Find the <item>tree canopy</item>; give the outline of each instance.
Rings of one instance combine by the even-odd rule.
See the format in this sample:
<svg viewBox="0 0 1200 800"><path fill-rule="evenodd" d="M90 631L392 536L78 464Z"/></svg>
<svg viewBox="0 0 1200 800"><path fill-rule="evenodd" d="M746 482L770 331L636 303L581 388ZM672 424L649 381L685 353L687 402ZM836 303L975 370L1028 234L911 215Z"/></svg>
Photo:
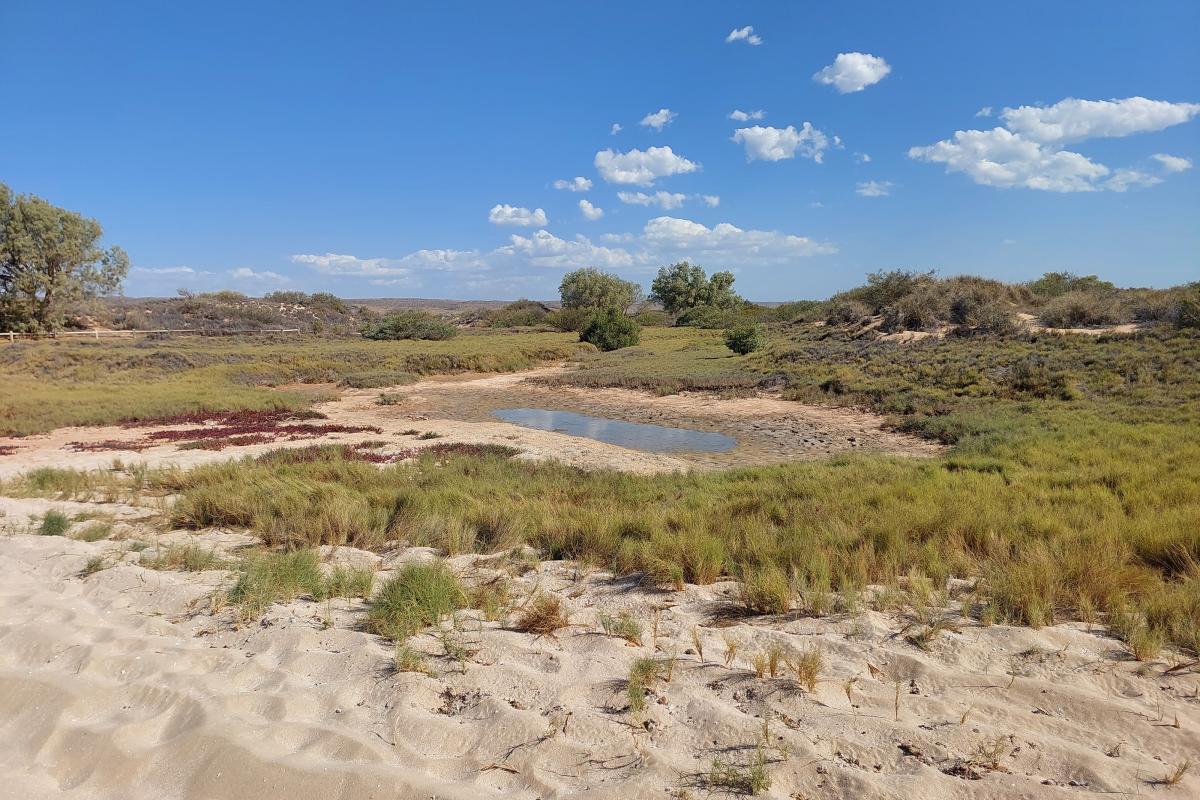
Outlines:
<svg viewBox="0 0 1200 800"><path fill-rule="evenodd" d="M75 212L63 209L33 195L15 195L5 184L0 184L0 327L13 330L50 331L64 326L68 315L81 301L118 292L129 268L128 256L120 247L101 248L99 244L103 232L100 224Z"/></svg>
<svg viewBox="0 0 1200 800"><path fill-rule="evenodd" d="M559 288L562 307L566 309L584 308L589 309L616 309L622 312L643 301L643 289L636 283L624 280L615 275L604 272L598 269L589 267L573 271L564 275Z"/></svg>
<svg viewBox="0 0 1200 800"><path fill-rule="evenodd" d="M734 307L744 301L732 290L734 276L728 271L716 272L709 278L701 267L684 261L660 269L652 284L650 298L660 304L668 313L677 314L698 306L710 306L723 309Z"/></svg>

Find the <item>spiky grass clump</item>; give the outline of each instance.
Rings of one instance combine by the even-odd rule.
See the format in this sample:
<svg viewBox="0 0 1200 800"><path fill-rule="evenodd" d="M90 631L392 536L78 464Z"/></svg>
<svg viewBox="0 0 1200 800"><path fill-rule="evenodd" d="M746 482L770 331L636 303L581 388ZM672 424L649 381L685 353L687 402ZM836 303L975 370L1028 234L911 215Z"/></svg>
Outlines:
<svg viewBox="0 0 1200 800"><path fill-rule="evenodd" d="M411 672L429 675L434 674L425 655L406 644L397 644L394 659L394 669L398 672Z"/></svg>
<svg viewBox="0 0 1200 800"><path fill-rule="evenodd" d="M707 779L707 786L713 790L721 790L746 795L757 795L770 789L771 780L767 770L766 754L760 749L756 750L748 765L741 766L717 757L712 761Z"/></svg>
<svg viewBox="0 0 1200 800"><path fill-rule="evenodd" d="M382 585L373 600L368 616L368 629L372 632L393 640L402 641L422 629L434 624L467 604L467 596L458 578L444 563L440 562L406 564L397 574Z"/></svg>
<svg viewBox="0 0 1200 800"><path fill-rule="evenodd" d="M89 542L93 542L108 538L112 533L114 525L111 520L98 520L90 523L72 534L72 538L82 541Z"/></svg>
<svg viewBox="0 0 1200 800"><path fill-rule="evenodd" d="M289 601L305 595L316 597L321 594L322 580L317 554L314 550L298 550L261 553L248 557L243 561L242 570L237 582L227 595L228 601L236 607L240 621L247 621L258 618L272 603Z"/></svg>
<svg viewBox="0 0 1200 800"><path fill-rule="evenodd" d="M506 616L511 598L511 589L508 581L502 576L473 587L469 593L469 604L471 608L477 609L483 613L485 619L492 622L501 620Z"/></svg>
<svg viewBox="0 0 1200 800"><path fill-rule="evenodd" d="M374 587L375 575L373 570L366 568L359 568L337 565L325 577L321 585L320 599L335 597L350 599L356 598L365 599L369 598Z"/></svg>
<svg viewBox="0 0 1200 800"><path fill-rule="evenodd" d="M792 588L784 572L775 566L768 565L764 567L744 567L742 573L741 598L743 603L750 611L767 614L783 614L791 608L792 598Z"/></svg>
<svg viewBox="0 0 1200 800"><path fill-rule="evenodd" d="M642 625L628 612L622 612L616 616L601 614L599 620L602 629L606 635L623 639L629 643L638 646L642 645Z"/></svg>
<svg viewBox="0 0 1200 800"><path fill-rule="evenodd" d="M814 692L824 666L824 661L821 651L815 647L813 647L788 660L788 665L794 673L797 683L810 693Z"/></svg>
<svg viewBox="0 0 1200 800"><path fill-rule="evenodd" d="M658 680L663 673L664 665L656 658L641 658L634 661L630 668L626 692L629 710L634 713L642 713L646 707L647 696L654 682Z"/></svg>
<svg viewBox="0 0 1200 800"><path fill-rule="evenodd" d="M65 536L72 524L70 518L65 514L56 510L49 510L44 513L41 522L37 529L38 534L45 536Z"/></svg>
<svg viewBox="0 0 1200 800"><path fill-rule="evenodd" d="M557 631L569 626L569 615L559 598L555 595L542 593L538 595L527 604L520 614L515 625L516 629L539 636L553 636Z"/></svg>
<svg viewBox="0 0 1200 800"><path fill-rule="evenodd" d="M228 568L230 564L212 549L193 544L191 545L173 545L163 550L158 550L150 557L143 557L138 561L139 565L147 569L195 572Z"/></svg>

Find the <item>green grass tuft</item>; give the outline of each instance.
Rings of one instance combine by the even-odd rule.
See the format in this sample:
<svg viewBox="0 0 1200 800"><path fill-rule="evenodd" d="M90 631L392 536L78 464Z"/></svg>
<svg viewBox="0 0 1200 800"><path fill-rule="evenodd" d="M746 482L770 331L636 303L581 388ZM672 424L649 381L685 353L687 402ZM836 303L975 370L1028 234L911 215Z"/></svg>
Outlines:
<svg viewBox="0 0 1200 800"><path fill-rule="evenodd" d="M382 585L373 599L368 616L368 630L389 639L402 641L420 630L434 624L467 604L467 596L457 576L442 562L407 564Z"/></svg>

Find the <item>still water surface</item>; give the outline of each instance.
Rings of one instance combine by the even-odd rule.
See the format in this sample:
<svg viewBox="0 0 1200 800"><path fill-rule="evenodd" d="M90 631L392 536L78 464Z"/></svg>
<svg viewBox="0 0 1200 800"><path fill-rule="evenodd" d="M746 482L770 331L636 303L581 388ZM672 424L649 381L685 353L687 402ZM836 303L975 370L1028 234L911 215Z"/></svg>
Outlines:
<svg viewBox="0 0 1200 800"><path fill-rule="evenodd" d="M730 451L736 444L736 439L723 434L650 424L636 423L590 416L573 412L531 408L508 408L492 411L494 416L504 421L523 426L589 438L623 447L652 452L705 452L718 453Z"/></svg>

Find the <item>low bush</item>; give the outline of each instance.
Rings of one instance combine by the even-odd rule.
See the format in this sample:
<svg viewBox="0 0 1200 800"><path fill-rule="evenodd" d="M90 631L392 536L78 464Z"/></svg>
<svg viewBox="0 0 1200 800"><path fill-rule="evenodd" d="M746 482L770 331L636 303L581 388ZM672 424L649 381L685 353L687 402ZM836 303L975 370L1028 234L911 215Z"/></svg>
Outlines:
<svg viewBox="0 0 1200 800"><path fill-rule="evenodd" d="M579 332L585 329L589 325L596 314L596 310L589 308L566 308L551 312L545 317L544 322L560 331L567 332Z"/></svg>
<svg viewBox="0 0 1200 800"><path fill-rule="evenodd" d="M719 329L728 327L738 324L743 316L738 308L719 307L707 305L701 305L687 309L677 317L676 322L678 326L708 329Z"/></svg>
<svg viewBox="0 0 1200 800"><path fill-rule="evenodd" d="M65 514L55 509L46 511L38 528L38 534L45 536L64 536L70 528L72 523L69 517Z"/></svg>
<svg viewBox="0 0 1200 800"><path fill-rule="evenodd" d="M350 388L377 388L406 385L416 382L419 378L411 373L395 371L375 371L371 372L353 373L343 376L338 385Z"/></svg>
<svg viewBox="0 0 1200 800"><path fill-rule="evenodd" d="M640 325L644 327L665 327L672 324L671 316L665 311L654 309L645 309L633 315L633 319Z"/></svg>
<svg viewBox="0 0 1200 800"><path fill-rule="evenodd" d="M950 300L943 287L931 279L918 282L912 290L880 310L883 316L883 329L889 331L911 330L916 331L930 330L950 317Z"/></svg>
<svg viewBox="0 0 1200 800"><path fill-rule="evenodd" d="M640 326L632 319L614 308L598 313L581 333L580 340L591 344L603 351L610 351L637 345L640 339Z"/></svg>
<svg viewBox="0 0 1200 800"><path fill-rule="evenodd" d="M826 309L825 320L828 325L851 325L858 324L871 315L872 311L867 305L859 301L851 299L836 299L829 301Z"/></svg>
<svg viewBox="0 0 1200 800"><path fill-rule="evenodd" d="M1093 292L1073 291L1056 296L1040 310L1039 320L1043 326L1054 328L1069 328L1117 324L1124 320L1119 302L1114 296Z"/></svg>
<svg viewBox="0 0 1200 800"><path fill-rule="evenodd" d="M491 314L490 321L492 326L501 328L534 326L545 323L552 310L541 303L526 299L520 299Z"/></svg>
<svg viewBox="0 0 1200 800"><path fill-rule="evenodd" d="M405 639L422 629L435 624L444 617L467 606L467 595L457 576L443 562L405 564L397 574L382 585L373 600L368 615L368 628L371 632L397 641Z"/></svg>
<svg viewBox="0 0 1200 800"><path fill-rule="evenodd" d="M726 346L739 355L743 355L763 349L767 346L767 337L765 325L751 323L739 325L726 329L724 339Z"/></svg>
<svg viewBox="0 0 1200 800"><path fill-rule="evenodd" d="M457 335L457 328L431 312L420 310L406 310L390 314L375 322L369 323L362 328L362 334L366 339L383 340L402 340L406 339L427 340L447 340Z"/></svg>
<svg viewBox="0 0 1200 800"><path fill-rule="evenodd" d="M830 306L829 301L802 300L782 304L769 311L768 316L772 321L783 322L814 322L826 318Z"/></svg>

